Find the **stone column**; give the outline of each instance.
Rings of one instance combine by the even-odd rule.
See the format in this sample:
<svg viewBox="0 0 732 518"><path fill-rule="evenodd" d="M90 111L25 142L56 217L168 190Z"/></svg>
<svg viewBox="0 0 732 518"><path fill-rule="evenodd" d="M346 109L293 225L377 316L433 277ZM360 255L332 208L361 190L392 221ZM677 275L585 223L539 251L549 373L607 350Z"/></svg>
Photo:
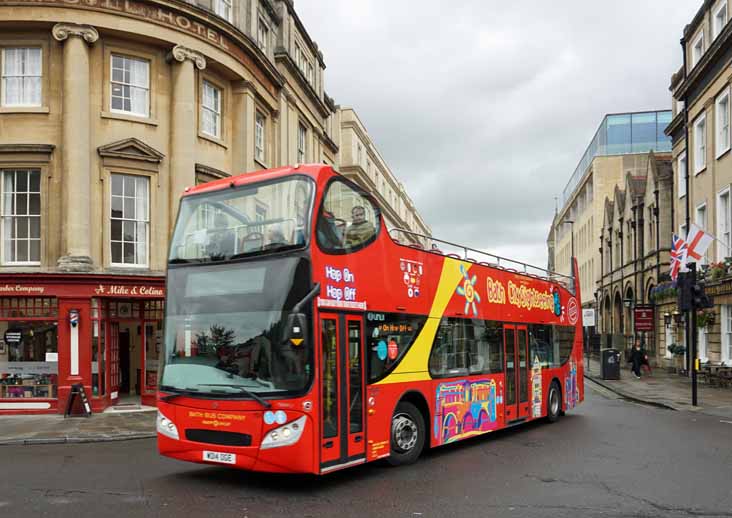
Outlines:
<svg viewBox="0 0 732 518"><path fill-rule="evenodd" d="M247 93L249 90L249 83L244 80L234 85L232 100L232 117L233 121L232 142L232 162L231 175L237 175L246 172L248 167L247 156L253 156L254 151L248 147L248 140L251 134L255 130L253 126L249 127L247 118L246 105Z"/></svg>
<svg viewBox="0 0 732 518"><path fill-rule="evenodd" d="M74 24L60 23L53 26L52 35L57 41L64 42L63 63L64 76L63 81L63 146L62 155L63 199L65 214L65 223L62 227L63 255L58 261L58 268L64 271L79 272L90 271L93 267L91 256L90 224L91 220L91 156L90 69L89 46L99 40L99 34L94 27Z"/></svg>
<svg viewBox="0 0 732 518"><path fill-rule="evenodd" d="M202 70L206 68L206 61L203 55L191 49L178 45L168 54L168 59L173 65L173 81L171 113L170 178L170 230L171 234L176 220L180 198L186 187L191 187L195 185L195 154L197 134L196 101L196 85L195 68Z"/></svg>

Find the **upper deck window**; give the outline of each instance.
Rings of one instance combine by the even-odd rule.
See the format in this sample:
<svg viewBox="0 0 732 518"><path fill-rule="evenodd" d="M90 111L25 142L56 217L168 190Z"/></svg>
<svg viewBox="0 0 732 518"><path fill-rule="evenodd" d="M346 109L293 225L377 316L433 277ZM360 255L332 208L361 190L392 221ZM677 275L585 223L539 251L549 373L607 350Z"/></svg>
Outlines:
<svg viewBox="0 0 732 518"><path fill-rule="evenodd" d="M317 230L317 238L319 246L325 251L331 253L345 253L357 250L373 242L378 233L380 218L380 212L364 193L340 180L336 180L329 185L319 214Z"/></svg>
<svg viewBox="0 0 732 518"><path fill-rule="evenodd" d="M187 197L183 199L171 247L170 262L198 262L221 261L253 254L304 247L308 240L313 188L312 181L304 177L293 177L275 182L250 185Z"/></svg>

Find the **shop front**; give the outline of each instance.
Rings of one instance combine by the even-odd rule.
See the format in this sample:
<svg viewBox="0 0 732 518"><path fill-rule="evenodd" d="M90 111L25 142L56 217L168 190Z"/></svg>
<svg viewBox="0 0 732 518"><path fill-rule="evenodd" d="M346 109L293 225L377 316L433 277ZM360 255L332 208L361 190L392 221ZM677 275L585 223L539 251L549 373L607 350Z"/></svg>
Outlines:
<svg viewBox="0 0 732 518"><path fill-rule="evenodd" d="M0 414L64 413L73 384L82 384L90 401L93 412L99 412L110 406L135 404L155 405L159 355L162 349L165 287L163 277L116 276L86 274L82 275L24 275L0 276Z"/></svg>

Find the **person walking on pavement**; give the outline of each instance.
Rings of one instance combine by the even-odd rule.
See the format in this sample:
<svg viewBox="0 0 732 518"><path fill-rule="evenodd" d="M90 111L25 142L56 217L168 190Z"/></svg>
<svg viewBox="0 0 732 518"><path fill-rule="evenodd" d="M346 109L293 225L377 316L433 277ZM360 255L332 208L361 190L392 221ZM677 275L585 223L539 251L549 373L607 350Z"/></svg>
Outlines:
<svg viewBox="0 0 732 518"><path fill-rule="evenodd" d="M641 348L640 343L640 339L636 339L629 358L628 362L632 364L631 369L636 378L640 378L641 371L641 367L645 355Z"/></svg>

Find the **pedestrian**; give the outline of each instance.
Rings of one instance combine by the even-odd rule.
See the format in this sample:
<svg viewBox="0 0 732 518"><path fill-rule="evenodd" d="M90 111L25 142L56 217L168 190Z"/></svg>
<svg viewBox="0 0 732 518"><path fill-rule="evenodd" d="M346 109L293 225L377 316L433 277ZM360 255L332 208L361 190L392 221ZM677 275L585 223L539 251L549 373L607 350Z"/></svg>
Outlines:
<svg viewBox="0 0 732 518"><path fill-rule="evenodd" d="M641 366L643 362L643 358L646 354L641 350L640 339L636 339L633 347L629 356L628 363L631 363L631 369L636 378L640 378L641 370Z"/></svg>
<svg viewBox="0 0 732 518"><path fill-rule="evenodd" d="M645 350L644 348L641 348L643 354L642 356L641 367L645 367L649 375L652 375L652 371L650 365L648 355Z"/></svg>

